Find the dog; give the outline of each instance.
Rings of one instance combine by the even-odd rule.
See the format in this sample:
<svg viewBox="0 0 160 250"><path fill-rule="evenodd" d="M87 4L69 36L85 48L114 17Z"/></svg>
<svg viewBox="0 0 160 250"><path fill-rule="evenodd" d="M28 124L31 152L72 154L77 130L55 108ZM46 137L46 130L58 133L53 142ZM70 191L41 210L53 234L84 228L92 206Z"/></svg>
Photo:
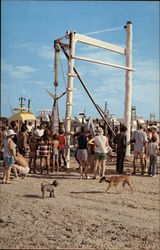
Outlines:
<svg viewBox="0 0 160 250"><path fill-rule="evenodd" d="M99 183L106 182L110 183L109 184L108 188L106 189L105 194L112 186L116 186L116 191L117 189L117 185L120 183L122 183L123 187L124 187L126 183L127 183L130 188L131 192L132 193L133 193L133 189L131 183L130 177L127 175L123 175L121 176L104 176L100 179Z"/></svg>
<svg viewBox="0 0 160 250"><path fill-rule="evenodd" d="M58 183L55 179L52 184L47 184L41 183L42 198L44 199L45 197L45 193L46 191L50 192L50 198L55 198L54 191L54 187L57 187L58 185Z"/></svg>

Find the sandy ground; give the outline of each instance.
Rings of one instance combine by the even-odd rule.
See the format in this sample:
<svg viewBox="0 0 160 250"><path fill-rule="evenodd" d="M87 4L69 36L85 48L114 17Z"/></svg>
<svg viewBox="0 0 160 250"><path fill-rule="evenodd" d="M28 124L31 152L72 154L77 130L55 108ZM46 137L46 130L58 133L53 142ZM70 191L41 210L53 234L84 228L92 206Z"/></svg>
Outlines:
<svg viewBox="0 0 160 250"><path fill-rule="evenodd" d="M108 185L105 183L99 183L99 179L95 180L80 180L77 168L78 166L73 158L71 162L72 169L60 173L60 175L52 175L29 174L27 178L15 181L13 176L12 184L1 184L1 214L0 224L1 228L0 235L1 239L0 244L1 249L74 249L80 248L85 249L159 249L160 215L159 210L160 206L159 197L159 174L154 178L138 174L137 176L131 176L134 190L132 195L128 187L123 188L121 184L118 187L118 194L114 186L108 193L104 193ZM55 179L59 181L59 186L55 188L55 198L49 198L49 193L47 193L46 198L42 200L42 196L40 188L41 182L51 183ZM114 174L115 166L115 161L107 164L107 175ZM126 162L125 170L131 173L131 162ZM2 178L2 162L0 170Z"/></svg>

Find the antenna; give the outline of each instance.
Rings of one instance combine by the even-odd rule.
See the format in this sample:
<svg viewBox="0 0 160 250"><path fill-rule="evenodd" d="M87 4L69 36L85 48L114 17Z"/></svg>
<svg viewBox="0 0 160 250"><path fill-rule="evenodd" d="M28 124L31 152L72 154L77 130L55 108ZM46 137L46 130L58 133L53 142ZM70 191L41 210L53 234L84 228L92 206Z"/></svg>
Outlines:
<svg viewBox="0 0 160 250"><path fill-rule="evenodd" d="M29 97L28 102L28 114L30 111L29 112L30 107L31 99Z"/></svg>
<svg viewBox="0 0 160 250"><path fill-rule="evenodd" d="M7 97L10 107L12 113L13 115L13 110L9 97L7 95Z"/></svg>
<svg viewBox="0 0 160 250"><path fill-rule="evenodd" d="M24 105L23 100L26 101L26 99L22 96L19 98L20 104L21 109Z"/></svg>

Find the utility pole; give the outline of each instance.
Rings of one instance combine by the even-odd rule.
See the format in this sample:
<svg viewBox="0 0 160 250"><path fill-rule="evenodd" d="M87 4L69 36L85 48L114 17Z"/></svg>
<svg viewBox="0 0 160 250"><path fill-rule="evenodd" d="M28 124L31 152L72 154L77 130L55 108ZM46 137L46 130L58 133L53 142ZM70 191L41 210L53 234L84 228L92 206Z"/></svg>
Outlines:
<svg viewBox="0 0 160 250"><path fill-rule="evenodd" d="M126 152L126 156L130 156L130 135L131 117L131 108L132 90L132 71L130 70L126 70L126 74L125 89L125 102L124 119L124 123L127 128L126 134L127 142ZM123 28L126 28L127 37L126 44L126 67L131 68L132 68L132 22L128 21L126 26Z"/></svg>
<svg viewBox="0 0 160 250"><path fill-rule="evenodd" d="M68 81L67 92L66 105L66 109L65 126L66 126L65 129L66 133L68 133L66 143L66 149L67 153L66 154L67 168L71 167L70 166L70 135L69 135L71 128L72 107L73 103L72 104L73 86L73 82L75 74L74 73L74 59L73 59L75 55L75 32L72 32L68 35L70 35L70 45L69 54L68 71Z"/></svg>

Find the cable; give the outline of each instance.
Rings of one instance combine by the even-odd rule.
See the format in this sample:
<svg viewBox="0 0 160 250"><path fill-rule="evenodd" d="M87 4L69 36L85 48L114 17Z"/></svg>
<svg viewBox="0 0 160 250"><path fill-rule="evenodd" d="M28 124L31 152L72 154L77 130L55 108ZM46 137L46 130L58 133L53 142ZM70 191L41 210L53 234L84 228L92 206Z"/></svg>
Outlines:
<svg viewBox="0 0 160 250"><path fill-rule="evenodd" d="M67 89L67 85L65 79L63 68L62 61L61 60L60 53L59 56L60 62L62 73L62 74L65 86L65 89Z"/></svg>

